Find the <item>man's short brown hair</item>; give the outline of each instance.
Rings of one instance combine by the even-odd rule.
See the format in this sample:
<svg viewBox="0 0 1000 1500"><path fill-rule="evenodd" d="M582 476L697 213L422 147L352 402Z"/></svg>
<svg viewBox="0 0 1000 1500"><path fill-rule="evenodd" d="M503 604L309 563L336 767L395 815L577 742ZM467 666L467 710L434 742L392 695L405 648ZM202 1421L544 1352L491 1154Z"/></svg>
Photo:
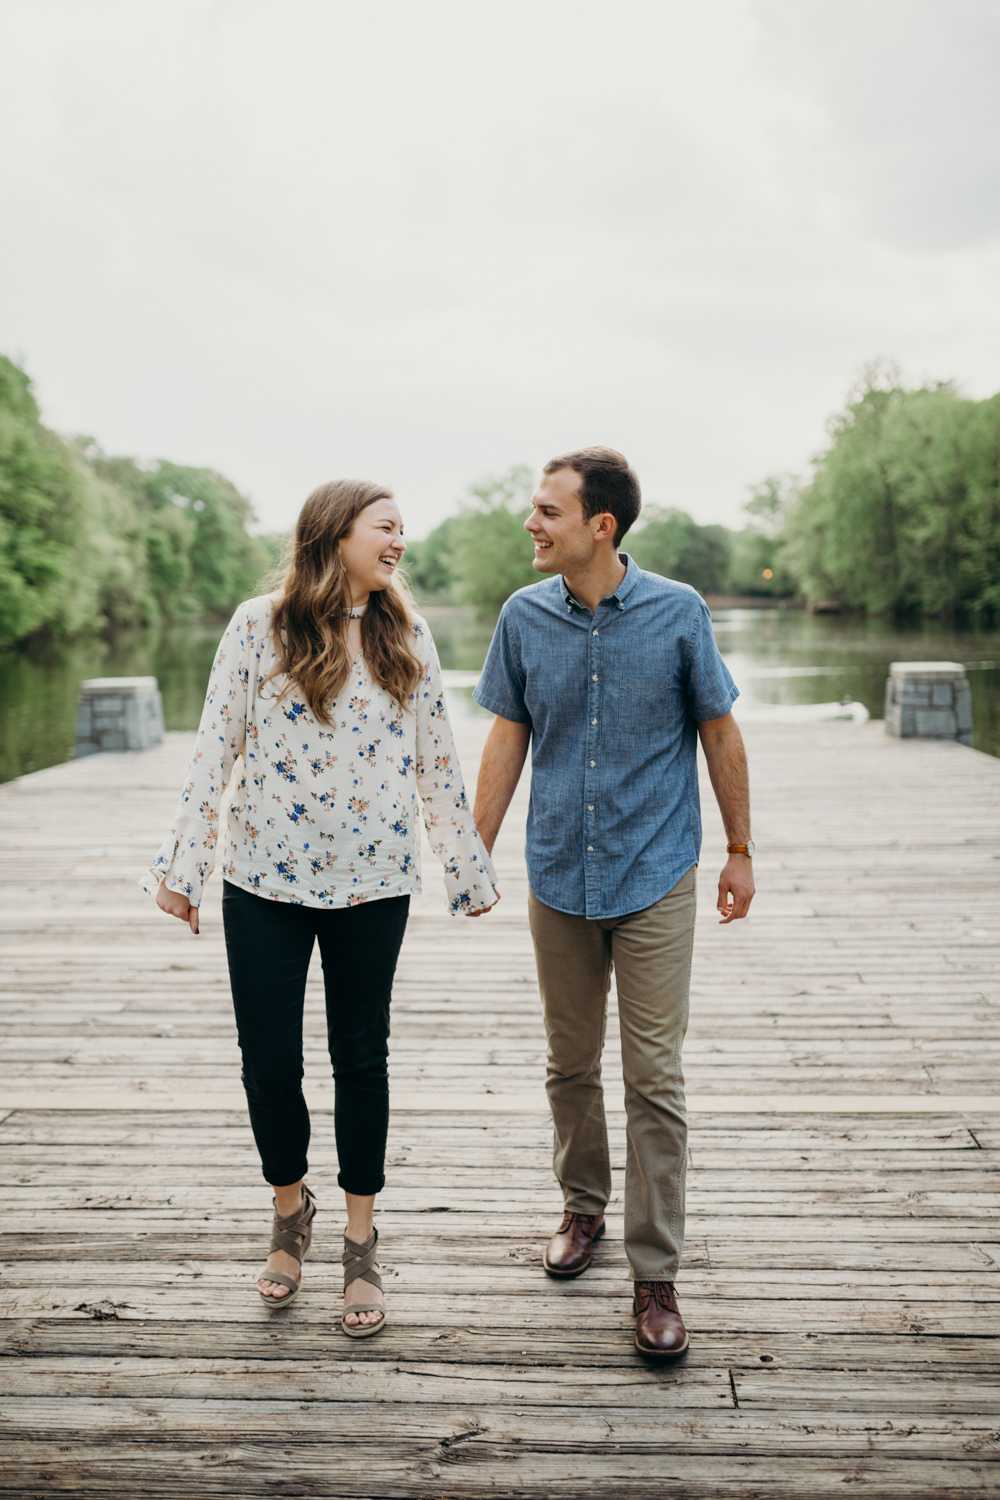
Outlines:
<svg viewBox="0 0 1000 1500"><path fill-rule="evenodd" d="M641 493L638 479L621 453L606 447L594 446L554 458L545 465L543 472L548 475L568 467L581 475L580 495L585 520L607 511L615 517L616 527L613 543L616 548L641 512Z"/></svg>

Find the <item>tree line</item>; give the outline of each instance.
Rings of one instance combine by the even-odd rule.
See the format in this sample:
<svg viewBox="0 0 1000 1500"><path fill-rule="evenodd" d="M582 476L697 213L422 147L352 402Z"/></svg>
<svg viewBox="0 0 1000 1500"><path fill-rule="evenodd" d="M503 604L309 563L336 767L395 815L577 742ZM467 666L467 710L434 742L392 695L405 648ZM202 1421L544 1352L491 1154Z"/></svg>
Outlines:
<svg viewBox="0 0 1000 1500"><path fill-rule="evenodd" d="M875 612L993 616L1000 607L1000 394L981 402L964 398L948 383L906 388L892 365L868 366L828 428L828 441L806 480L777 474L750 488L742 530L697 522L685 510L648 503L625 545L639 566L687 582L707 595L770 596ZM99 629L226 615L240 600L253 594L273 565L283 538L252 535L253 508L232 482L213 470L106 455L91 438L62 439L42 425L28 375L11 360L0 357L0 646L37 636L68 637ZM480 616L494 616L511 592L537 580L522 523L530 507L534 474L516 466L504 475L472 485L455 513L407 549L406 569L419 601L470 605Z"/></svg>
<svg viewBox="0 0 1000 1500"><path fill-rule="evenodd" d="M648 503L623 545L639 566L686 582L708 595L771 595L815 605L890 614L994 617L1000 608L1000 394L980 401L963 398L950 382L906 388L893 365L867 366L840 411L828 422L828 441L805 480L786 474L772 475L750 488L742 530L698 523L685 511ZM512 590L536 580L522 526L530 505L533 475L517 467L498 480L473 486L459 511L410 548L406 562L418 596L468 604L484 615L495 614Z"/></svg>
<svg viewBox="0 0 1000 1500"><path fill-rule="evenodd" d="M471 486L457 513L442 522L424 539L409 543L404 565L417 598L432 603L456 603L471 606L481 618L495 615L512 592L540 579L531 564L532 550L522 525L529 511L536 476L526 467L516 466L504 475ZM794 580L777 560L777 546L768 512L761 519L752 513L747 526L738 532L717 524L701 525L682 509L646 503L636 526L622 544L640 567L692 584L701 594L780 596L794 593Z"/></svg>
<svg viewBox="0 0 1000 1500"><path fill-rule="evenodd" d="M148 464L105 454L89 437L65 441L42 424L28 375L10 359L0 356L0 646L36 637L69 638L97 630L228 614L242 598L251 595L277 556L275 540L251 536L252 506L235 485L216 471L160 461Z"/></svg>

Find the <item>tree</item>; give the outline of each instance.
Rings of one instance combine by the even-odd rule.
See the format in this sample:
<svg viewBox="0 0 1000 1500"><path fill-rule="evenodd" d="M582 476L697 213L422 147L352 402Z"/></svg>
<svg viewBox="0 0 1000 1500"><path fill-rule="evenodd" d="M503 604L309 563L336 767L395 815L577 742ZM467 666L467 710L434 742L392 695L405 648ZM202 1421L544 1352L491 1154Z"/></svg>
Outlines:
<svg viewBox="0 0 1000 1500"><path fill-rule="evenodd" d="M197 613L225 614L252 592L273 561L273 548L250 534L251 504L228 479L212 470L187 468L163 461L145 465L104 454L89 436L65 441L43 426L28 375L10 360L0 356L0 645L39 635L64 638L99 629L181 618Z"/></svg>
<svg viewBox="0 0 1000 1500"><path fill-rule="evenodd" d="M795 592L795 581L784 560L781 538L788 514L799 498L797 483L791 475L771 475L751 488L751 495L744 508L750 519L741 532L733 534L728 586L733 593L785 597Z"/></svg>
<svg viewBox="0 0 1000 1500"><path fill-rule="evenodd" d="M533 487L533 474L526 466L517 466L500 476L486 479L472 486L453 524L448 552L449 564L455 580L454 593L458 602L471 605L480 618L495 615L513 592L539 579L532 565L532 545L522 526L530 510Z"/></svg>
<svg viewBox="0 0 1000 1500"><path fill-rule="evenodd" d="M698 525L688 513L678 509L648 506L643 510L641 522L626 540L627 550L640 567L689 584L703 594L723 592L727 588L732 541L730 532L721 525Z"/></svg>
<svg viewBox="0 0 1000 1500"><path fill-rule="evenodd" d="M451 553L460 523L458 517L448 517L433 529L426 538L408 543L404 559L405 572L418 602L451 603L455 582Z"/></svg>
<svg viewBox="0 0 1000 1500"><path fill-rule="evenodd" d="M87 506L82 473L73 453L43 426L27 374L7 358L0 357L0 641L7 642L47 630L67 634L82 625L95 588L87 566L91 550L86 532Z"/></svg>
<svg viewBox="0 0 1000 1500"><path fill-rule="evenodd" d="M785 518L781 554L808 600L833 599L851 607L874 611L942 613L996 609L1000 598L1000 397L981 402L966 401L948 382L906 390L893 366L870 366L852 392L845 410L830 421L830 446L815 460L813 477Z"/></svg>

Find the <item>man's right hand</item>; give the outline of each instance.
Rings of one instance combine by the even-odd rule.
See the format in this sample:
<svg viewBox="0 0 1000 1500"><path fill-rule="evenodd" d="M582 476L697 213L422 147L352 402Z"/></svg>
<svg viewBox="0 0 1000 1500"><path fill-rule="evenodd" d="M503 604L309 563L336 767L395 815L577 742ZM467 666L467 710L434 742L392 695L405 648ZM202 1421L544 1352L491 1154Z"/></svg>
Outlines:
<svg viewBox="0 0 1000 1500"><path fill-rule="evenodd" d="M188 897L179 892L169 890L161 879L155 898L157 906L168 915L187 922L193 935L199 935L199 908L192 905Z"/></svg>

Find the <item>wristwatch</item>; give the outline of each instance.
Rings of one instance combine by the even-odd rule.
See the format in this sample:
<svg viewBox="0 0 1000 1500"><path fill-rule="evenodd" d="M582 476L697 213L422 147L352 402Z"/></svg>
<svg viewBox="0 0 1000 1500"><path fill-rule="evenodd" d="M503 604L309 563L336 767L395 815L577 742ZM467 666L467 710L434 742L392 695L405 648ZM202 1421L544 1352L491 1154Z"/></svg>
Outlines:
<svg viewBox="0 0 1000 1500"><path fill-rule="evenodd" d="M727 852L731 854L734 853L740 853L752 857L755 852L755 844L749 840L744 844L727 843Z"/></svg>

